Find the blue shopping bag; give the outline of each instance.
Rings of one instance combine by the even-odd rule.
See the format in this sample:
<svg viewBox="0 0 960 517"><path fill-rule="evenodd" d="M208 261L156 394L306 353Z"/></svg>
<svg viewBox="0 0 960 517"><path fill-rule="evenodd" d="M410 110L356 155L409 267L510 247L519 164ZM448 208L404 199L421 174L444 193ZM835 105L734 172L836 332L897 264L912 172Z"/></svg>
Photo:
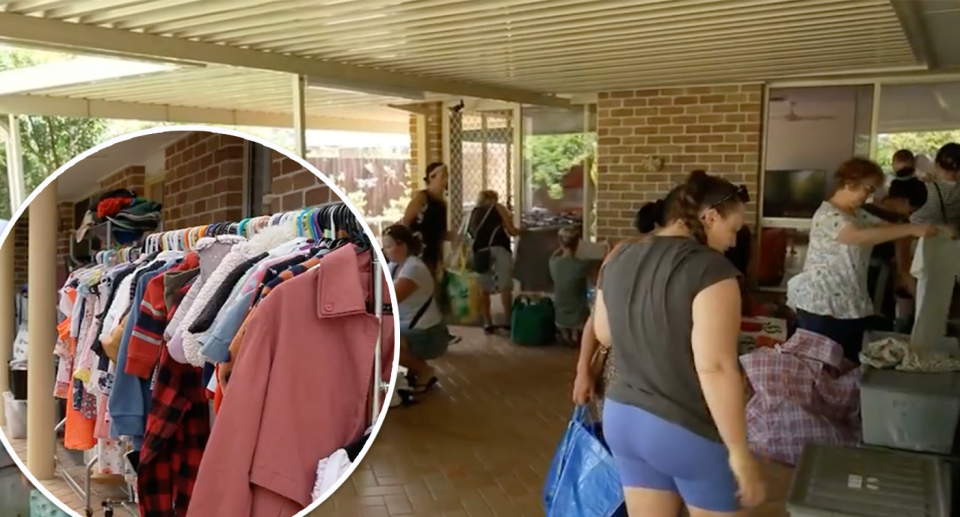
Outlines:
<svg viewBox="0 0 960 517"><path fill-rule="evenodd" d="M611 454L603 440L599 423L595 422L586 406L578 406L574 411L565 434L558 447L547 475L543 496L547 517L613 517L626 516L623 493L618 470Z"/></svg>

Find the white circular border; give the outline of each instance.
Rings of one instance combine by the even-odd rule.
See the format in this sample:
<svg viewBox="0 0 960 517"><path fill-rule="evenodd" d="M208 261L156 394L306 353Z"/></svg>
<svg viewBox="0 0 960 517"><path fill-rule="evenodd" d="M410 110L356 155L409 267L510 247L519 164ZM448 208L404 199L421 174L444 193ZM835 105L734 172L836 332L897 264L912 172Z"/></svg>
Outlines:
<svg viewBox="0 0 960 517"><path fill-rule="evenodd" d="M268 140L239 131L202 125L179 125L150 128L122 135L100 144L76 156L49 176L31 193L13 216L0 237L0 246L5 244L16 223L39 193L72 167L88 157L115 144L143 136L173 132L208 132L234 136L262 145L298 162L302 166L316 176L346 204L360 224L373 245L372 248L383 267L383 273L388 279L388 289L391 303L395 311L398 304L392 279L386 264L388 263L369 226L359 211L341 190L325 175L304 159ZM375 441L389 410L389 405L395 389L399 362L400 334L398 318L394 317L394 356L389 389L385 395L380 414L365 445L355 460L333 486L316 501L293 517L305 517L333 495L353 474ZM72 516L83 517L56 498L33 476L12 448L4 433L0 433L0 440L13 460L24 474L37 489L60 509ZM29 429L27 441L30 435Z"/></svg>

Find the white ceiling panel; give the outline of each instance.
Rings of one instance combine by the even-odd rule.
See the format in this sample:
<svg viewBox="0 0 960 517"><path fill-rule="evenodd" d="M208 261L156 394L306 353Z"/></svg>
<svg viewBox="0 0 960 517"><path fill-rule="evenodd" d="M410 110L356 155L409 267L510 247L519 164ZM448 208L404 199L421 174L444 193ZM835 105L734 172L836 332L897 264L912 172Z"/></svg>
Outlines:
<svg viewBox="0 0 960 517"><path fill-rule="evenodd" d="M478 84L546 94L571 94L653 86L781 79L795 76L912 67L917 63L890 0L277 0L0 0L0 15L18 15L220 46L393 73L398 77L445 81L449 84ZM157 76L51 90L46 95L217 108L228 107L289 112L291 83L281 74L211 66L205 69L188 69ZM343 114L363 106L384 106L397 100L373 95L312 91L308 99L308 110Z"/></svg>

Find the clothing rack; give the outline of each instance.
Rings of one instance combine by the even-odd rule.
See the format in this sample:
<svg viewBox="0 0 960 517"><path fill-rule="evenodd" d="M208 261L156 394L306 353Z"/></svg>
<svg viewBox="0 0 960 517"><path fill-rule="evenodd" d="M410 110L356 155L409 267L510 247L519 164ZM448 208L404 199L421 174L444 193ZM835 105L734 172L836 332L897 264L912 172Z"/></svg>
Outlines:
<svg viewBox="0 0 960 517"><path fill-rule="evenodd" d="M55 465L57 473L84 502L85 517L92 517L95 512L92 506L92 494L93 470L99 460L99 454L95 454L84 465L84 476L82 486L69 472L66 466L61 463L59 459L55 454ZM127 497L122 500L103 500L101 504L105 517L113 517L115 508L119 506L135 517L140 515L135 496L135 488L128 484L123 490ZM99 226L105 229L105 236L104 243L107 249L96 253L110 252L113 245L112 222L108 221ZM70 237L69 249L70 259L76 264L80 263L75 256L75 238L76 230L72 230ZM56 426L54 430L55 437L59 435L59 431L65 427L67 418L63 418ZM136 242L135 244L123 248L137 248ZM162 231L163 226L161 221L160 227Z"/></svg>
<svg viewBox="0 0 960 517"><path fill-rule="evenodd" d="M162 221L158 232L145 236L140 244L144 254L167 249L185 251L190 251L201 237L231 234L251 237L266 227L295 224L298 237L308 237L315 240L326 237L336 239L344 232L349 238L361 241L372 250L372 243L348 207L343 202L332 202L296 211L245 219L237 223L220 223L177 230L164 231ZM382 324L385 305L383 299L383 266L373 252L371 256L372 270L373 311L378 321L374 355L373 395L371 405L371 425L375 424L382 411L381 396L389 390L390 380L381 378L382 362L381 356L383 333ZM99 455L95 454L85 464L83 485L73 478L59 459L55 459L58 473L84 502L86 517L93 517L91 485L93 478L93 471L99 460ZM135 517L140 516L135 494L135 487L128 484L124 491L127 496L124 500L102 500L105 517L113 517L115 507L121 507ZM105 243L106 249L112 248L112 223L107 220ZM70 258L76 262L74 255L74 239L71 234L70 245ZM55 428L55 437L67 422L64 418Z"/></svg>

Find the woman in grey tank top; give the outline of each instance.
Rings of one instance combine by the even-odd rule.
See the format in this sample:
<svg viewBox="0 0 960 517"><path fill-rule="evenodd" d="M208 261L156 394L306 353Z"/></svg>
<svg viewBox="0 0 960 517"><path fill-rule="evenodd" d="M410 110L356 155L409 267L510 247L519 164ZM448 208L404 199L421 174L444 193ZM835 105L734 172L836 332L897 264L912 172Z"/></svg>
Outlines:
<svg viewBox="0 0 960 517"><path fill-rule="evenodd" d="M629 514L647 517L675 517L684 502L692 517L739 516L743 507L759 505L766 495L758 464L747 446L744 390L737 354L741 300L738 269L721 253L734 246L745 217L746 191L719 177L699 171L691 174L666 205L665 226L649 237L624 243L610 254L601 273L594 316L595 331L600 342L612 346L618 376L607 391L603 417L605 437L619 468Z"/></svg>

